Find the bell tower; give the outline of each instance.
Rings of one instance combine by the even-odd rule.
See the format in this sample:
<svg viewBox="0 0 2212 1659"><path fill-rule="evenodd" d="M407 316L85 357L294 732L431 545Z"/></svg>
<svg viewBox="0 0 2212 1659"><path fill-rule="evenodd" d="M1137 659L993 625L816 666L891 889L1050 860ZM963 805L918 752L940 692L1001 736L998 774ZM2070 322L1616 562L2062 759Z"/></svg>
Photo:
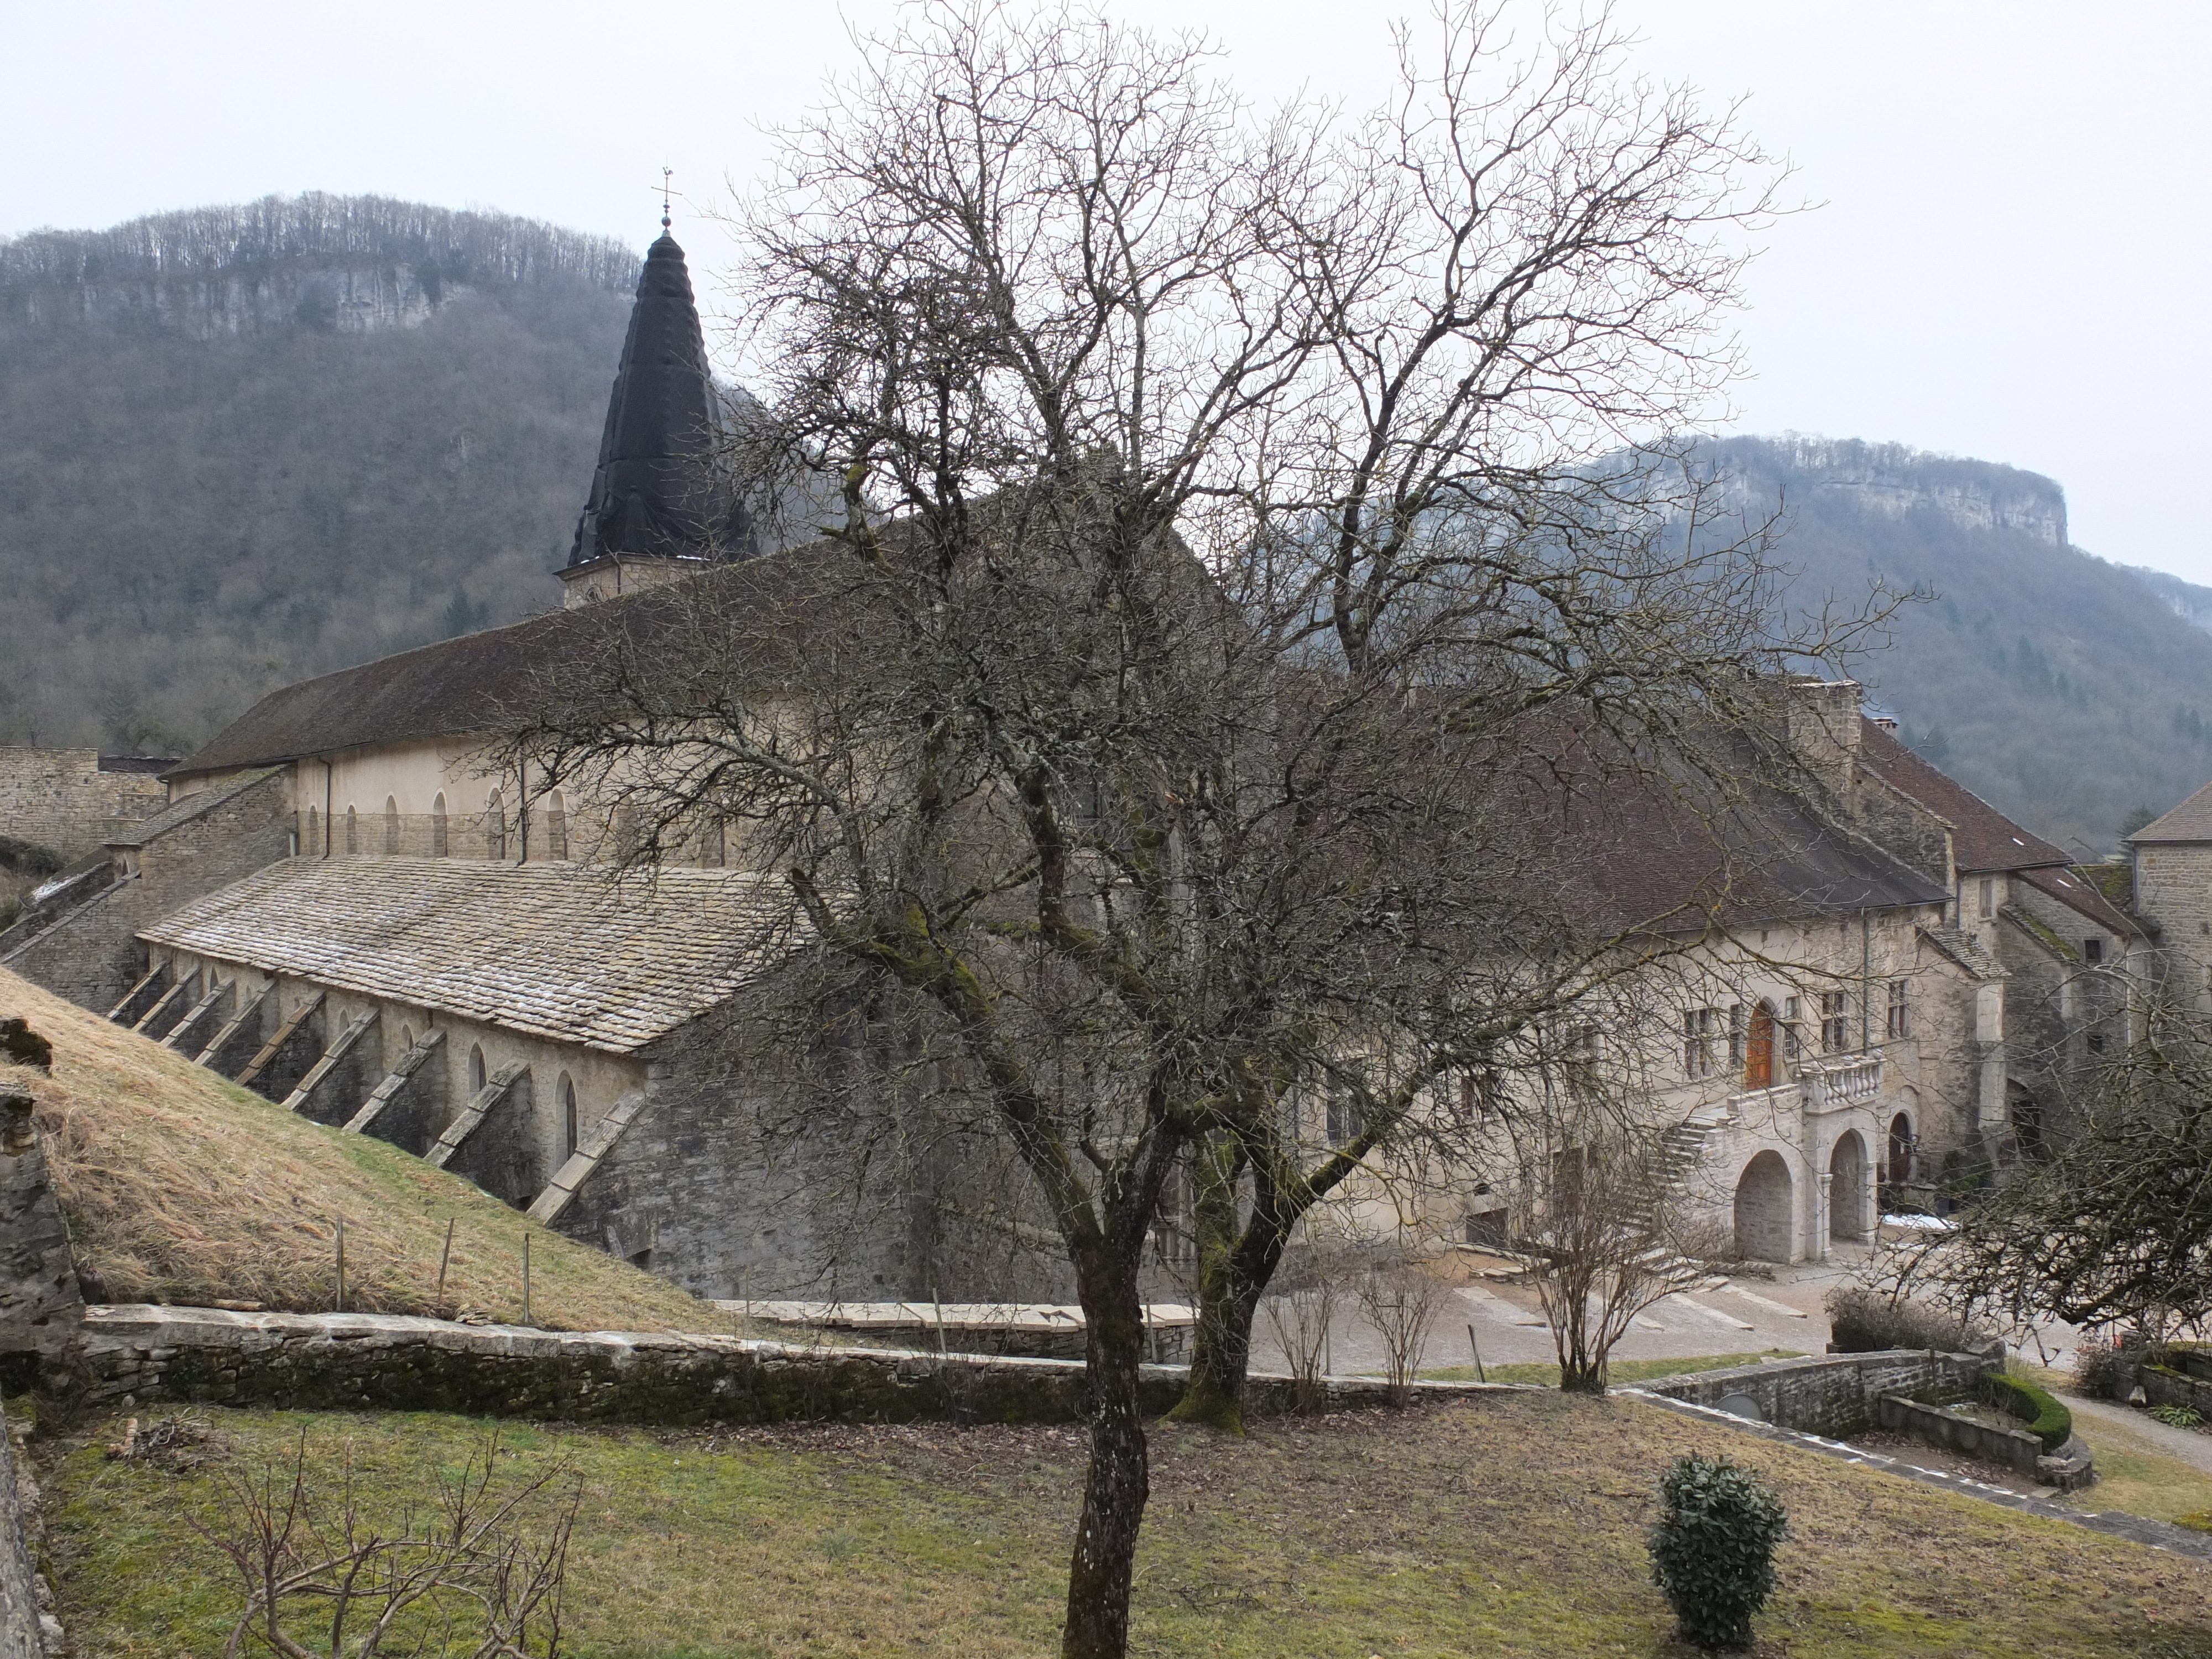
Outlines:
<svg viewBox="0 0 2212 1659"><path fill-rule="evenodd" d="M749 556L753 550L747 514L718 456L719 394L714 386L684 252L669 233L671 221L665 201L661 234L647 253L616 377L595 471L567 564L559 571L568 609L694 574L715 562Z"/></svg>

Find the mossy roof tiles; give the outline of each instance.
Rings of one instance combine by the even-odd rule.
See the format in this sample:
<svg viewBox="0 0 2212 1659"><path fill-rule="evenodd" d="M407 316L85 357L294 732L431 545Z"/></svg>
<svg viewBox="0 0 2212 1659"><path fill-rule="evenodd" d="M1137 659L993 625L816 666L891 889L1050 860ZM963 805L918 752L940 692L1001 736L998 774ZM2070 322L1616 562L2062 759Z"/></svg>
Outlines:
<svg viewBox="0 0 2212 1659"><path fill-rule="evenodd" d="M778 878L743 872L671 867L619 878L602 868L558 863L513 866L459 858L287 859L181 908L140 933L149 943L611 1053L632 1053L732 995L777 951L785 890Z"/></svg>

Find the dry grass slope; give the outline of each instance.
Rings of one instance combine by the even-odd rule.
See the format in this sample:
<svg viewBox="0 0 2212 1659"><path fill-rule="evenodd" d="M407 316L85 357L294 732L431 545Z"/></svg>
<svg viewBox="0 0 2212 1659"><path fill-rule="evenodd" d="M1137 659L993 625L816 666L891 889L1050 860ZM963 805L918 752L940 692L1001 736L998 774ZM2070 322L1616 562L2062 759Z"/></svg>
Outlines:
<svg viewBox="0 0 2212 1659"><path fill-rule="evenodd" d="M478 1313L505 1323L521 1321L523 1235L531 1235L533 1323L568 1329L731 1330L733 1322L710 1304L617 1260L547 1231L471 1184L368 1137L349 1136L298 1117L167 1050L0 970L0 1017L19 1013L54 1044L53 1077L2 1067L9 1079L31 1088L79 1264L97 1274L111 1300L196 1304L243 1302L284 1310L327 1311L336 1298L336 1222L346 1223L349 1309L392 1313ZM456 1223L442 1307L433 1306L447 1220Z"/></svg>

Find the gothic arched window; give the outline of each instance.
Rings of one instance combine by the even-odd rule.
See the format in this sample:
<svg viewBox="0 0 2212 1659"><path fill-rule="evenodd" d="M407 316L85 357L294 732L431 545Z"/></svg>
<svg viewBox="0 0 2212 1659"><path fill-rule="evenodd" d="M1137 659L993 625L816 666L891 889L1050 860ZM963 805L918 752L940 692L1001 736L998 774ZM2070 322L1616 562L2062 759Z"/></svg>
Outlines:
<svg viewBox="0 0 2212 1659"><path fill-rule="evenodd" d="M470 1091L472 1097L485 1087L488 1079L486 1062L480 1045L471 1045L468 1065Z"/></svg>
<svg viewBox="0 0 2212 1659"><path fill-rule="evenodd" d="M394 797L388 796L386 806L385 853L396 855L400 850L400 817Z"/></svg>
<svg viewBox="0 0 2212 1659"><path fill-rule="evenodd" d="M562 792L555 789L549 797L547 817L547 854L554 860L565 860L569 857L566 804Z"/></svg>
<svg viewBox="0 0 2212 1659"><path fill-rule="evenodd" d="M487 857L495 860L504 860L507 854L507 830L501 793L495 788L489 793L485 811L485 842Z"/></svg>
<svg viewBox="0 0 2212 1659"><path fill-rule="evenodd" d="M318 810L311 805L307 811L305 833L301 851L310 857L319 855L321 850L320 839L320 821Z"/></svg>
<svg viewBox="0 0 2212 1659"><path fill-rule="evenodd" d="M564 1156L573 1156L579 1148L580 1137L578 1109L573 1082L565 1072L559 1076L556 1090L563 1131Z"/></svg>
<svg viewBox="0 0 2212 1659"><path fill-rule="evenodd" d="M432 807L431 837L431 856L446 857L448 853L448 818L445 795L441 792L434 797Z"/></svg>
<svg viewBox="0 0 2212 1659"><path fill-rule="evenodd" d="M345 819L345 851L348 855L357 855L359 852L358 817L355 806L349 803L346 810Z"/></svg>

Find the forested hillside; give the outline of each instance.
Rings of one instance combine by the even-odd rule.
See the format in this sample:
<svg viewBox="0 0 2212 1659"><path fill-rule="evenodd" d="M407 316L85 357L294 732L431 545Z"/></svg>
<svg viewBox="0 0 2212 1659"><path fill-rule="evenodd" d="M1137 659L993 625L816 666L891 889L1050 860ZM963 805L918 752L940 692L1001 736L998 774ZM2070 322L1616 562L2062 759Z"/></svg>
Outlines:
<svg viewBox="0 0 2212 1659"><path fill-rule="evenodd" d="M0 740L183 752L276 684L547 608L586 486L637 264L621 245L526 221L373 198L312 196L161 216L100 233L40 233L0 242L0 580L11 602L0 662ZM1782 507L1797 602L1863 600L1874 582L1926 595L1896 617L1893 647L1852 665L1928 757L2044 834L2105 848L2132 807L2164 810L2212 775L2212 590L2097 560L2067 544L2063 492L2037 474L1885 446L1791 438L1712 441L1704 450L1752 513Z"/></svg>
<svg viewBox="0 0 2212 1659"><path fill-rule="evenodd" d="M96 234L40 233L0 243L0 578L10 603L0 665L0 742L95 743L110 749L183 752L276 684L547 607L588 480L636 272L635 256L618 244L517 219L369 198L311 197L161 216Z"/></svg>
<svg viewBox="0 0 2212 1659"><path fill-rule="evenodd" d="M2094 557L2068 544L2063 490L2050 479L2006 466L1917 453L1899 446L1790 438L1720 440L1706 446L1706 458L1734 477L1747 508L1784 510L1783 560L1797 569L1796 601L1863 602L1872 584L1923 596L1897 611L1890 647L1850 665L1917 749L2003 810L2047 836L2105 851L2136 806L2163 811L2212 777L2212 635L2186 620L2186 596L2153 590L2143 574Z"/></svg>

